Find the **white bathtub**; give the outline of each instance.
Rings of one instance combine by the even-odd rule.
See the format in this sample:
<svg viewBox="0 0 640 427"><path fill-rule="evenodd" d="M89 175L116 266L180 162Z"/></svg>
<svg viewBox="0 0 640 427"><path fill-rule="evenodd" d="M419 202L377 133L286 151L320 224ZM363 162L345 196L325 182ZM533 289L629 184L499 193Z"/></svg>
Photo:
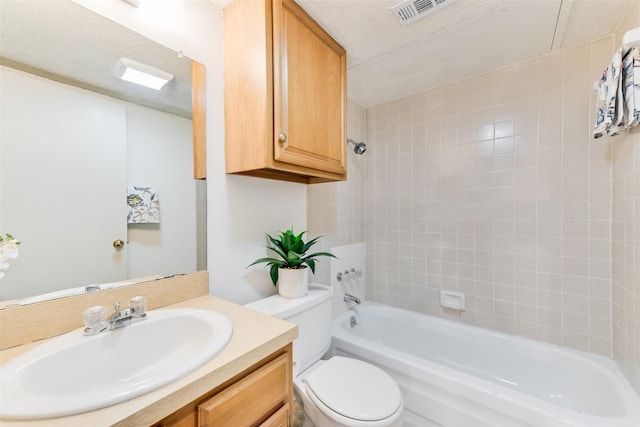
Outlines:
<svg viewBox="0 0 640 427"><path fill-rule="evenodd" d="M626 381L613 361L605 358L523 338L491 331L380 304L366 302L335 319L332 326L332 350L334 354L344 355L367 361L384 369L397 381L404 395L406 409L405 426L443 426L447 427L522 426L640 427L640 398ZM350 316L356 316L357 326L350 328Z"/></svg>

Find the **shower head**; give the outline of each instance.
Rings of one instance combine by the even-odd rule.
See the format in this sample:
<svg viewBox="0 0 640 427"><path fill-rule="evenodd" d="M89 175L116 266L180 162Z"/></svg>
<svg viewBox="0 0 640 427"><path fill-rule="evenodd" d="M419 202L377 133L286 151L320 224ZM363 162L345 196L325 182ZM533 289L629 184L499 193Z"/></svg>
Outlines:
<svg viewBox="0 0 640 427"><path fill-rule="evenodd" d="M353 144L354 146L354 153L358 155L359 155L363 154L366 150L366 144L363 142L358 142L354 140L349 138L348 140L347 138L347 142Z"/></svg>

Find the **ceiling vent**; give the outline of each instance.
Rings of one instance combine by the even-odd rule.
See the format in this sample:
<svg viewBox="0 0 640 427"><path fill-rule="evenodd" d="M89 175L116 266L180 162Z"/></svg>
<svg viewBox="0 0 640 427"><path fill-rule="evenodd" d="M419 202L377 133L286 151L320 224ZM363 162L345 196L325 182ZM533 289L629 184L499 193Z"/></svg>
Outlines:
<svg viewBox="0 0 640 427"><path fill-rule="evenodd" d="M442 7L451 4L454 0L404 0L391 8L397 18L402 25L406 25L419 19L433 12L438 10Z"/></svg>

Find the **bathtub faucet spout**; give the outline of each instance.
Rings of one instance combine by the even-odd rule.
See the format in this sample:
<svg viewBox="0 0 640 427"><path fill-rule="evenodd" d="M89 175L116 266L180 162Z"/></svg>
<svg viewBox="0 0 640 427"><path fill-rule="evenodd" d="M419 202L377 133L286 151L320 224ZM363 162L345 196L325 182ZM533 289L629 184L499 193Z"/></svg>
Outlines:
<svg viewBox="0 0 640 427"><path fill-rule="evenodd" d="M356 304L357 305L361 304L361 300L355 296L352 295L346 292L343 298L344 302L352 302Z"/></svg>

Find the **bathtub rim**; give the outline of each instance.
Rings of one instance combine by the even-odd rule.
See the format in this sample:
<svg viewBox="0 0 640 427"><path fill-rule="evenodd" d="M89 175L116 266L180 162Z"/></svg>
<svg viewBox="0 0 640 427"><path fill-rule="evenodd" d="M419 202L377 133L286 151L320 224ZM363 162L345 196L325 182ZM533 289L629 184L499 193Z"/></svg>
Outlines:
<svg viewBox="0 0 640 427"><path fill-rule="evenodd" d="M388 365L393 369L403 369L398 366L402 362L418 372L424 370L430 372L422 380L433 381L436 374L438 381L438 386L454 392L460 387L469 384L470 378L479 392L474 397L483 401L494 409L504 413L506 408L500 402L508 403L518 409L512 414L519 415L524 410L532 408L560 426L581 425L595 426L604 425L615 427L637 427L640 423L640 397L622 374L616 363L612 359L548 343L450 320L374 302L366 301L359 306L335 317L332 322L332 341L331 352L342 349L352 355L357 355L359 350L368 351L367 360L382 366ZM625 413L618 416L605 416L582 413L563 406L555 405L545 400L473 375L402 351L380 343L375 343L356 335L349 334L344 326L348 326L349 318L353 315L359 316L359 308L375 307L400 311L411 316L424 316L435 323L468 331L479 331L497 336L503 339L515 339L553 352L575 357L583 357L591 365L603 372L610 378L615 389L621 397ZM384 354L375 351L375 347L384 349Z"/></svg>

